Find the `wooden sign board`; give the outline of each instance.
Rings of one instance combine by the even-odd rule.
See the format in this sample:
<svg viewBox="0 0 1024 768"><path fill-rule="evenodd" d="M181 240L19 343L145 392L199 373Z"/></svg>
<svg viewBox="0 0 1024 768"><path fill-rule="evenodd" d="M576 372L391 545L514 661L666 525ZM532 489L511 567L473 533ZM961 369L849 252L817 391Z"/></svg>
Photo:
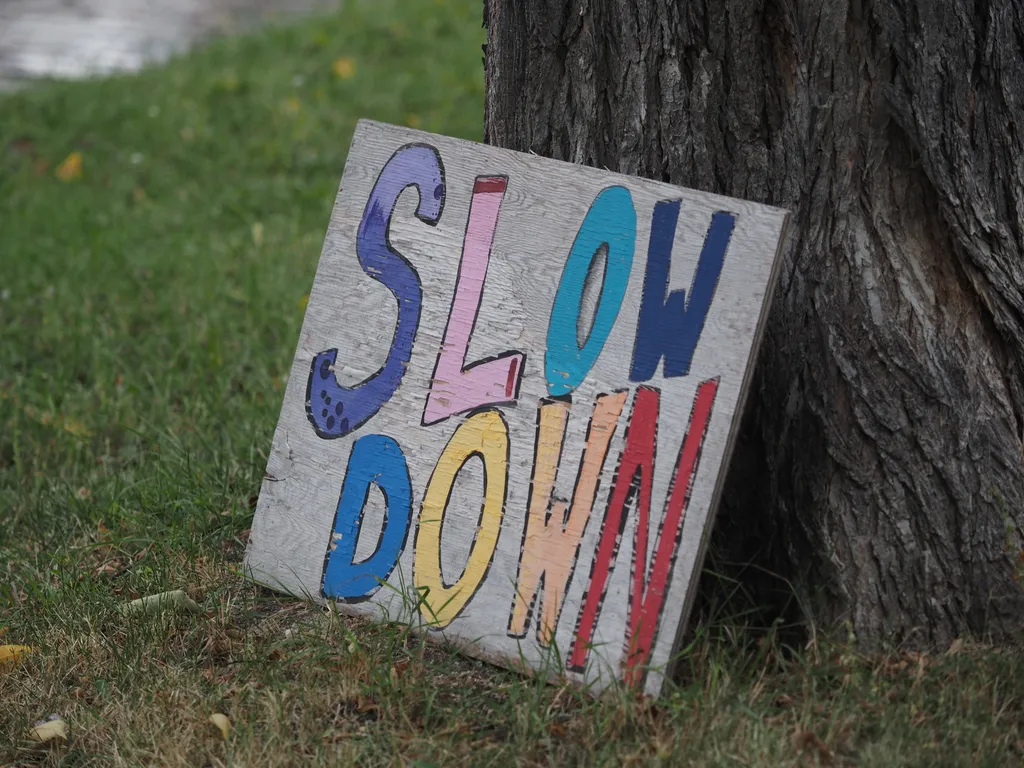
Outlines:
<svg viewBox="0 0 1024 768"><path fill-rule="evenodd" d="M294 595L335 602L344 612L408 622L455 641L471 654L513 667L522 663L602 688L619 678L657 695L672 660L690 606L773 284L789 214L783 210L364 120L356 130L315 278L254 520L245 566L252 579Z"/></svg>

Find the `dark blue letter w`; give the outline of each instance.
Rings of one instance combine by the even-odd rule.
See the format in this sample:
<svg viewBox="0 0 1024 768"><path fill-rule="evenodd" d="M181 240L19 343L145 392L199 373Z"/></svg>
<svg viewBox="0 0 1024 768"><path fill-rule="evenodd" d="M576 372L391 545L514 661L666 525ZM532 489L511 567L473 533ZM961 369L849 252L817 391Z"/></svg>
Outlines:
<svg viewBox="0 0 1024 768"><path fill-rule="evenodd" d="M673 291L666 296L670 271L671 255L681 201L659 201L654 208L643 292L638 320L630 380L636 382L649 381L654 375L663 356L665 360L664 377L679 377L687 374L713 298L735 222L735 215L725 212L718 212L714 214L697 266L688 298L684 290Z"/></svg>

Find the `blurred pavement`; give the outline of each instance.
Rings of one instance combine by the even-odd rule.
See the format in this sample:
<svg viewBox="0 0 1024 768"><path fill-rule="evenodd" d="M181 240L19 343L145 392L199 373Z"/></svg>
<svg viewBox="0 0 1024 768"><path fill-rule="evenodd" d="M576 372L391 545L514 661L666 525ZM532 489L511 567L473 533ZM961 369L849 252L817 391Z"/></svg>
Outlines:
<svg viewBox="0 0 1024 768"><path fill-rule="evenodd" d="M337 6L339 0L0 0L0 87L10 87L32 78L79 78L122 71L133 71L151 61L159 61L213 35L236 32L252 25Z"/></svg>

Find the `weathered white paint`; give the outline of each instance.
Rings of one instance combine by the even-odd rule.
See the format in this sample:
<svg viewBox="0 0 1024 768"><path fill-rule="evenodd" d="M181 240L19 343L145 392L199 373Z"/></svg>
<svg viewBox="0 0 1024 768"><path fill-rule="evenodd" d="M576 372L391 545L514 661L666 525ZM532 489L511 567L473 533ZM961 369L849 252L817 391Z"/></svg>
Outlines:
<svg viewBox="0 0 1024 768"><path fill-rule="evenodd" d="M425 406L453 302L475 178L507 176L476 323L466 353L466 363L515 352L525 354L517 402L485 408L499 413L508 427L507 485L494 553L478 591L444 630L429 629L462 645L471 654L515 666L521 657L530 665L592 684L597 691L621 676L630 603L636 504L627 507L620 545L594 629L592 649L582 673L566 669L600 538L639 383L629 381L655 202L681 200L671 259L670 290L689 290L713 213L726 210L737 217L713 300L688 375L664 378L664 362L644 385L661 391L646 563L650 570L672 477L701 382L717 378L718 384L644 681L646 692L659 693L690 605L770 292L789 214L777 209L411 130L362 121L355 134L311 294L252 529L245 565L253 578L281 590L318 600L341 489L355 440L374 433L395 439L404 453L411 481L411 524L396 565L384 585L367 600L341 604L346 612L420 622L410 590L425 564L416 562L417 538L430 539L430 522L419 518L427 487L440 456L457 428L471 420L465 412L423 427ZM628 390L607 454L554 635L561 664L553 669L552 653L536 641L541 609L537 604L523 639L508 636L534 472L539 402L548 396L545 372L548 327L556 292L577 233L598 193L615 185L628 189L636 212L635 250L622 305L602 351L572 397L552 498L570 507L597 396ZM421 280L423 300L415 342L401 385L376 414L349 435L323 440L315 431L304 407L313 359L324 350L338 349L334 373L341 385L354 386L385 364L398 316L398 303L385 285L366 275L357 258L356 237L367 201L382 169L399 147L414 142L435 146L445 167L444 209L434 227L416 218L417 190L407 187L396 203L389 231L390 244L413 265ZM482 461L476 456L456 477L439 536L443 581L453 583L488 539L480 525L485 483ZM357 561L376 550L384 517L383 495L372 487L356 549ZM590 328L597 287L587 286L581 336ZM500 421L491 420L486 437L500 436ZM509 368L505 358L493 370Z"/></svg>

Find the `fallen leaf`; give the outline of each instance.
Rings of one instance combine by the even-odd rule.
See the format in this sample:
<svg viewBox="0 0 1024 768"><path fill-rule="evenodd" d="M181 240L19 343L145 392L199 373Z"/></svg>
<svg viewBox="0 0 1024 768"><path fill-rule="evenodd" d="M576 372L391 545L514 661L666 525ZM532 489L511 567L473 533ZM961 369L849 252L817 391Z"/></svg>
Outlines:
<svg viewBox="0 0 1024 768"><path fill-rule="evenodd" d="M165 610L177 610L197 614L203 613L201 607L182 590L175 590L139 598L128 603L123 607L126 614L147 613L159 613Z"/></svg>
<svg viewBox="0 0 1024 768"><path fill-rule="evenodd" d="M956 655L962 651L964 647L964 640L961 638L956 638L951 644L949 648L946 652L946 656L951 656Z"/></svg>
<svg viewBox="0 0 1024 768"><path fill-rule="evenodd" d="M240 81L238 77L235 73L229 72L224 75L219 81L218 85L221 90L231 93L238 91L240 86Z"/></svg>
<svg viewBox="0 0 1024 768"><path fill-rule="evenodd" d="M90 432L84 423L74 419L63 417L61 419L61 425L64 430L70 434L80 437L84 437L89 436Z"/></svg>
<svg viewBox="0 0 1024 768"><path fill-rule="evenodd" d="M21 645L0 645L0 671L9 670L18 664L24 656L34 652L34 649L29 646Z"/></svg>
<svg viewBox="0 0 1024 768"><path fill-rule="evenodd" d="M919 658L915 678L915 685L923 679L927 663L927 657L925 654L921 654Z"/></svg>
<svg viewBox="0 0 1024 768"><path fill-rule="evenodd" d="M363 697L359 697L357 701L357 709L358 713L363 714L370 712L376 712L380 709L379 705L374 702L370 699Z"/></svg>
<svg viewBox="0 0 1024 768"><path fill-rule="evenodd" d="M345 80L351 78L355 73L355 63L351 58L343 57L336 60L333 64L333 71L339 78Z"/></svg>
<svg viewBox="0 0 1024 768"><path fill-rule="evenodd" d="M54 740L67 741L68 735L68 729L66 724L59 716L54 714L45 720L36 722L28 735L35 741L42 743L46 743Z"/></svg>
<svg viewBox="0 0 1024 768"><path fill-rule="evenodd" d="M61 180L67 182L80 178L82 174L82 154L76 151L68 155L55 171L56 176Z"/></svg>
<svg viewBox="0 0 1024 768"><path fill-rule="evenodd" d="M119 573L124 567L119 560L111 560L98 567L94 572L95 576L113 575Z"/></svg>
<svg viewBox="0 0 1024 768"><path fill-rule="evenodd" d="M2 637L8 632L8 628L6 627L0 627L0 637Z"/></svg>
<svg viewBox="0 0 1024 768"><path fill-rule="evenodd" d="M220 730L223 739L227 740L229 738L231 727L230 719L225 715L221 713L215 713L210 715L209 721Z"/></svg>

